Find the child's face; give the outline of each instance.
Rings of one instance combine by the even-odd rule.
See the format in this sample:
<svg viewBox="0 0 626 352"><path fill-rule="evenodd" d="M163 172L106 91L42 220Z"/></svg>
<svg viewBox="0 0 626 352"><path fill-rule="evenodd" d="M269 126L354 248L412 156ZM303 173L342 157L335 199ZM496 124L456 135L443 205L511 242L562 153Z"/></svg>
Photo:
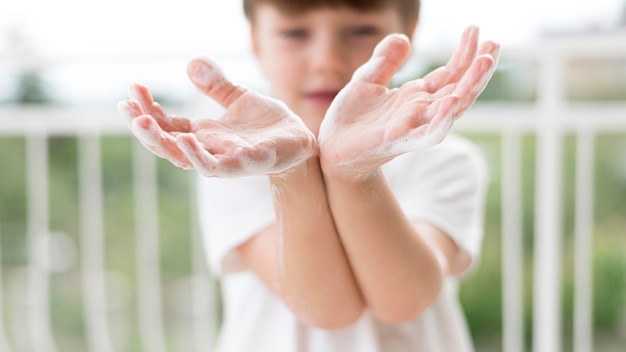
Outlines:
<svg viewBox="0 0 626 352"><path fill-rule="evenodd" d="M294 112L300 116L311 130L316 134L326 111L337 92L345 86L356 69L368 60L376 44L387 34L404 30L397 10L391 7L382 10L362 12L346 7L336 8L322 8L306 12L295 16L281 12L273 5L263 4L255 10L252 38L254 52L265 75L270 81L273 96L285 102Z"/></svg>

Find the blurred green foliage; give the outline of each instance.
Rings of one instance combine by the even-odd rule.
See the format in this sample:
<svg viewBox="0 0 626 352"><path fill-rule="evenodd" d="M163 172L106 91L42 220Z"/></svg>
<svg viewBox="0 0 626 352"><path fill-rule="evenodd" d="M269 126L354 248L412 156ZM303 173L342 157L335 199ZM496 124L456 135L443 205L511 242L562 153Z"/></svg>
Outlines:
<svg viewBox="0 0 626 352"><path fill-rule="evenodd" d="M626 175L623 168L626 163L626 136L605 134L597 137L595 156L594 189L595 202L593 252L593 324L596 334L611 336L623 345L626 333L624 323L626 316ZM501 169L499 149L500 137L477 135L467 136L482 146L488 158L493 176L487 204L487 219L480 269L461 285L461 298L472 333L478 344L500 348L499 342L502 332L502 303L500 179L497 171ZM563 203L562 292L563 344L565 350L571 350L573 313L573 249L574 199L575 136L567 136L563 156ZM524 254L523 276L524 298L524 315L526 346L530 347L532 335L532 297L534 214L535 136L529 135L523 139L522 217Z"/></svg>
<svg viewBox="0 0 626 352"><path fill-rule="evenodd" d="M595 217L593 257L594 327L596 334L626 343L626 209L626 134L603 134L597 136L595 155ZM109 298L113 299L115 320L111 325L124 351L141 351L137 319L136 282L135 203L132 181L134 140L127 136L106 136L101 139L103 167L105 258L108 280ZM50 231L66 234L76 245L77 251L74 265L51 276L51 311L54 336L63 352L84 351L85 327L81 302L79 197L78 156L80 141L72 137L54 137L49 140L49 178L40 180L50 185ZM482 147L490 166L492 180L487 201L486 226L480 268L461 285L461 298L472 334L481 352L501 350L502 314L500 171L501 167L500 137L496 135L465 134ZM190 222L194 215L190 198L193 194L192 174L178 169L159 159L157 163L160 254L165 321L168 344L174 345L176 340L175 321L182 314L172 301L181 300L176 291L181 279L190 275L193 245L190 234L195 232ZM0 164L3 170L0 185L0 238L5 292L11 291L16 274L27 262L27 231L26 142L23 137L1 136L0 141ZM563 154L563 278L562 282L564 346L568 347L572 340L574 186L575 178L575 136L566 136ZM524 136L522 150L522 210L524 269L524 316L527 348L532 338L532 295L534 211L535 137L531 134ZM486 101L500 101L529 102L535 99L535 69L531 66L516 66L512 64L496 72L491 82L479 99ZM49 103L39 76L30 77L24 76L20 90L23 103ZM598 98L597 91L606 87L592 87L593 93L572 89L568 93L571 99L582 100ZM623 90L611 90L610 99L622 99ZM17 298L8 294L5 298L5 307Z"/></svg>
<svg viewBox="0 0 626 352"><path fill-rule="evenodd" d="M21 73L18 78L15 96L12 102L27 105L44 105L53 103L53 99L49 93L46 84L43 79L41 72L35 70L31 71L26 71Z"/></svg>
<svg viewBox="0 0 626 352"><path fill-rule="evenodd" d="M596 143L594 256L594 328L596 332L619 340L626 308L626 194L625 156L626 135L599 135ZM136 324L135 277L134 199L132 185L133 141L127 136L102 137L103 178L105 217L105 249L107 270L120 275L128 285L121 313L129 326L123 340L128 351L141 350ZM492 182L487 202L487 221L480 268L461 286L461 297L472 333L478 344L498 346L501 337L502 311L500 213L500 137L491 135L465 135L482 147L490 165ZM192 244L190 240L192 211L189 199L192 190L189 173L176 169L166 162L158 160L161 262L164 290L164 314L176 315L167 302L172 300L170 287L179 279L190 274ZM17 137L2 137L0 141L0 165L12 172L3 172L3 181L0 185L0 229L2 244L2 266L6 274L26 263L26 224L24 139ZM50 171L50 229L67 234L79 245L77 153L79 142L74 138L57 137L49 139ZM51 309L54 332L65 351L80 351L84 343L84 330L79 266L75 265L66 271L52 274L51 289ZM564 165L563 272L563 296L564 346L571 342L572 336L573 241L572 236L574 217L572 206L574 175L575 138L570 136L566 138L563 161ZM529 347L531 335L532 297L533 189L534 179L535 137L530 134L523 139L523 187L524 285L525 328Z"/></svg>

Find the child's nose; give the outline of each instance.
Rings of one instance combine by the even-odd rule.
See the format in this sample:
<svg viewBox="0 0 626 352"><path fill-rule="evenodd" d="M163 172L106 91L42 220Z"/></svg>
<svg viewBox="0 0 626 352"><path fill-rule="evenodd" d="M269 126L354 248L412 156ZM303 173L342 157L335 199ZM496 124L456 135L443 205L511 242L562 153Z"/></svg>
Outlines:
<svg viewBox="0 0 626 352"><path fill-rule="evenodd" d="M344 74L348 66L348 54L346 45L340 39L332 38L319 38L316 42L310 55L311 64L314 72L321 73L325 73Z"/></svg>

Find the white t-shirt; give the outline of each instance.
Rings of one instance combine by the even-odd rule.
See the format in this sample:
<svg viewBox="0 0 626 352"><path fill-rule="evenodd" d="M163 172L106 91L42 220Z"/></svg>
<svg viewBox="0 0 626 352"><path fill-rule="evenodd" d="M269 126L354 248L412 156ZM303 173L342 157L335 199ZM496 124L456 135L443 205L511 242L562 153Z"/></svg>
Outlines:
<svg viewBox="0 0 626 352"><path fill-rule="evenodd" d="M345 329L329 331L304 325L296 318L276 295L272 293L254 273L246 268L235 248L275 220L268 176L233 179L200 178L198 188L201 225L206 252L211 270L221 277L224 303L224 319L218 343L218 352L420 352L461 352L474 351L458 298L458 278L448 278L434 304L414 320L398 324L390 324L379 321L367 311L355 324ZM482 155L476 146L462 138L450 135L442 143L423 152L403 155L383 166L384 173L403 210L409 218L431 223L446 232L473 261L472 269L476 267L479 257L483 231L484 201L487 183L487 169Z"/></svg>

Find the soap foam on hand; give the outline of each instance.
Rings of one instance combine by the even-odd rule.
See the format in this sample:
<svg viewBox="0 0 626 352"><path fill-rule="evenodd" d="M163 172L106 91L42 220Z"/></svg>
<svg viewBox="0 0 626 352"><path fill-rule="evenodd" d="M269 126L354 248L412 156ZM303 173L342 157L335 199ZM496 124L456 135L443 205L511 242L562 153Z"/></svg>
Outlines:
<svg viewBox="0 0 626 352"><path fill-rule="evenodd" d="M275 99L261 95L229 81L220 67L212 58L204 55L194 57L190 62L187 70L190 78L198 88L211 98L226 108L224 115L219 119L191 119L180 117L172 118L165 113L157 103L153 101L148 88L138 84L131 86L131 99L118 103L118 111L126 120L135 137L152 153L169 161L174 165L186 169L195 169L204 176L213 177L232 178L246 176L282 173L297 165L302 163L317 151L317 143L315 137L299 117L289 110L285 104Z"/></svg>

